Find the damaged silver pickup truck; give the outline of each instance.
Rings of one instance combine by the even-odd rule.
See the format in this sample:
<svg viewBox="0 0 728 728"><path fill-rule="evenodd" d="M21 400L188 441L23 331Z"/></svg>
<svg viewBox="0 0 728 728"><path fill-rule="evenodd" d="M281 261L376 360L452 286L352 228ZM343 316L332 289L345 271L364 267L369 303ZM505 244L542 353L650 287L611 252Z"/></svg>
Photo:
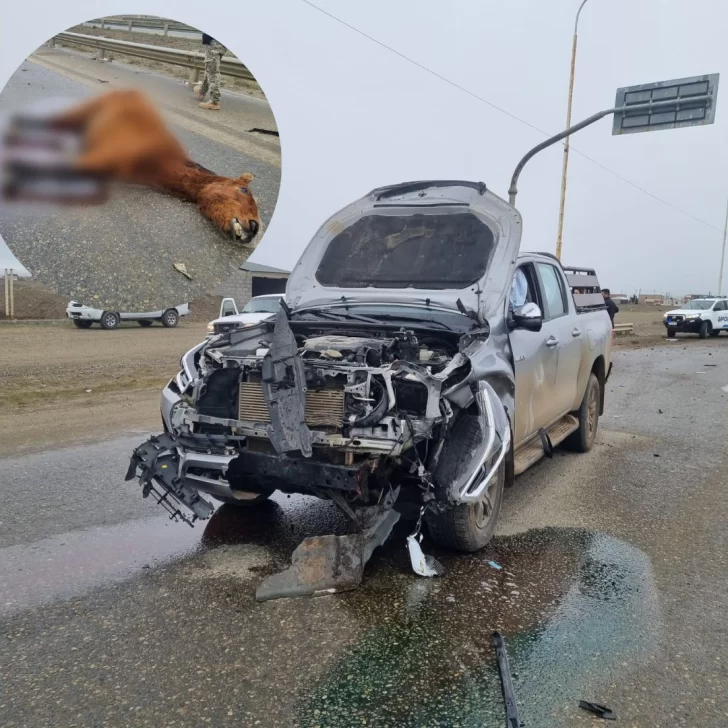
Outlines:
<svg viewBox="0 0 728 728"><path fill-rule="evenodd" d="M567 277L555 257L545 254L519 254L522 224L518 211L478 182L426 181L379 188L332 216L311 240L289 278L285 302L275 318L214 336L182 356L180 373L163 389L162 406L165 433L140 446L133 455L127 479L139 477L145 496L152 493L172 515L190 521L208 518L215 508L205 496L250 508L277 491L307 494L334 501L375 546L387 537L398 516L397 502L416 502L421 517L409 543L415 571L429 576L437 570L418 544L423 521L435 543L468 553L483 548L493 535L505 485L562 441L583 453L593 446L610 366L611 325L600 294L572 295L580 276Z"/></svg>

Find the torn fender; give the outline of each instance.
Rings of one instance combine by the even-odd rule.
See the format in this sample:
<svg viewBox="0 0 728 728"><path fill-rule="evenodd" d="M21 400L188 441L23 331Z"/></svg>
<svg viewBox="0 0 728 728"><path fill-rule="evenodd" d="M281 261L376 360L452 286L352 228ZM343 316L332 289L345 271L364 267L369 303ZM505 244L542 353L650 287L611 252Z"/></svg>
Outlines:
<svg viewBox="0 0 728 728"><path fill-rule="evenodd" d="M483 437L472 451L470 465L464 470L463 474L450 485L449 499L455 503L473 502L479 500L490 482L495 475L508 452L511 444L511 430L509 420L500 399L490 384L481 380L475 386L474 396L478 406L478 414Z"/></svg>

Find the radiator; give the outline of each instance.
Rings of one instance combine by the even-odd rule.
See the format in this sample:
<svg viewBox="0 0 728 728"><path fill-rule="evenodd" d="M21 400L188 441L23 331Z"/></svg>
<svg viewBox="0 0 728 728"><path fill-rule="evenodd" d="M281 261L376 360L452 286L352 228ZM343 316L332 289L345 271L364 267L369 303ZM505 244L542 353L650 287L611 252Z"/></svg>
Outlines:
<svg viewBox="0 0 728 728"><path fill-rule="evenodd" d="M307 391L305 401L305 423L310 426L320 426L341 427L344 422L344 392L340 389L328 389L319 391ZM261 383L255 382L241 382L239 391L238 408L238 416L240 420L260 422L265 423L270 422L270 418L267 405L265 401Z"/></svg>

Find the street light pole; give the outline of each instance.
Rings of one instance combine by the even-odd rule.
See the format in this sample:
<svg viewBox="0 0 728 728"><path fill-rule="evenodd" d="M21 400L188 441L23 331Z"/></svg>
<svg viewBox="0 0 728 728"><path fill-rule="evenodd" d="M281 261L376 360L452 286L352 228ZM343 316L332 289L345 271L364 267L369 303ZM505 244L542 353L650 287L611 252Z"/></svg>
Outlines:
<svg viewBox="0 0 728 728"><path fill-rule="evenodd" d="M726 209L726 216L725 220L722 244L722 249L720 266L719 273L719 281L717 295L722 296L723 275L725 256L726 243L726 239L728 234L728 203Z"/></svg>
<svg viewBox="0 0 728 728"><path fill-rule="evenodd" d="M564 217L568 162L569 154L569 137L567 136L564 142L564 150L562 170L559 214L556 247L556 256L560 261L561 257L563 226ZM572 105L577 45L578 24L581 11L587 0L582 0L576 15L573 35L569 83L567 107L566 129L571 126Z"/></svg>

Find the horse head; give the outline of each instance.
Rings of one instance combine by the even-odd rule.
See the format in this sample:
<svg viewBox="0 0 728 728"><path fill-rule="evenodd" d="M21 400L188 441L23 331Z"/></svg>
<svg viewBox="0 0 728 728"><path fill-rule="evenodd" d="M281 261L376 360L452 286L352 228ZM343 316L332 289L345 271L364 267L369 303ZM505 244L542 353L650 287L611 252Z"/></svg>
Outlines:
<svg viewBox="0 0 728 728"><path fill-rule="evenodd" d="M250 183L254 178L253 173L246 173L235 179L217 179L204 186L200 191L198 198L198 206L202 214L208 218L219 228L230 235L233 240L241 240L245 243L250 243L260 230L260 221L257 204L250 188Z"/></svg>

